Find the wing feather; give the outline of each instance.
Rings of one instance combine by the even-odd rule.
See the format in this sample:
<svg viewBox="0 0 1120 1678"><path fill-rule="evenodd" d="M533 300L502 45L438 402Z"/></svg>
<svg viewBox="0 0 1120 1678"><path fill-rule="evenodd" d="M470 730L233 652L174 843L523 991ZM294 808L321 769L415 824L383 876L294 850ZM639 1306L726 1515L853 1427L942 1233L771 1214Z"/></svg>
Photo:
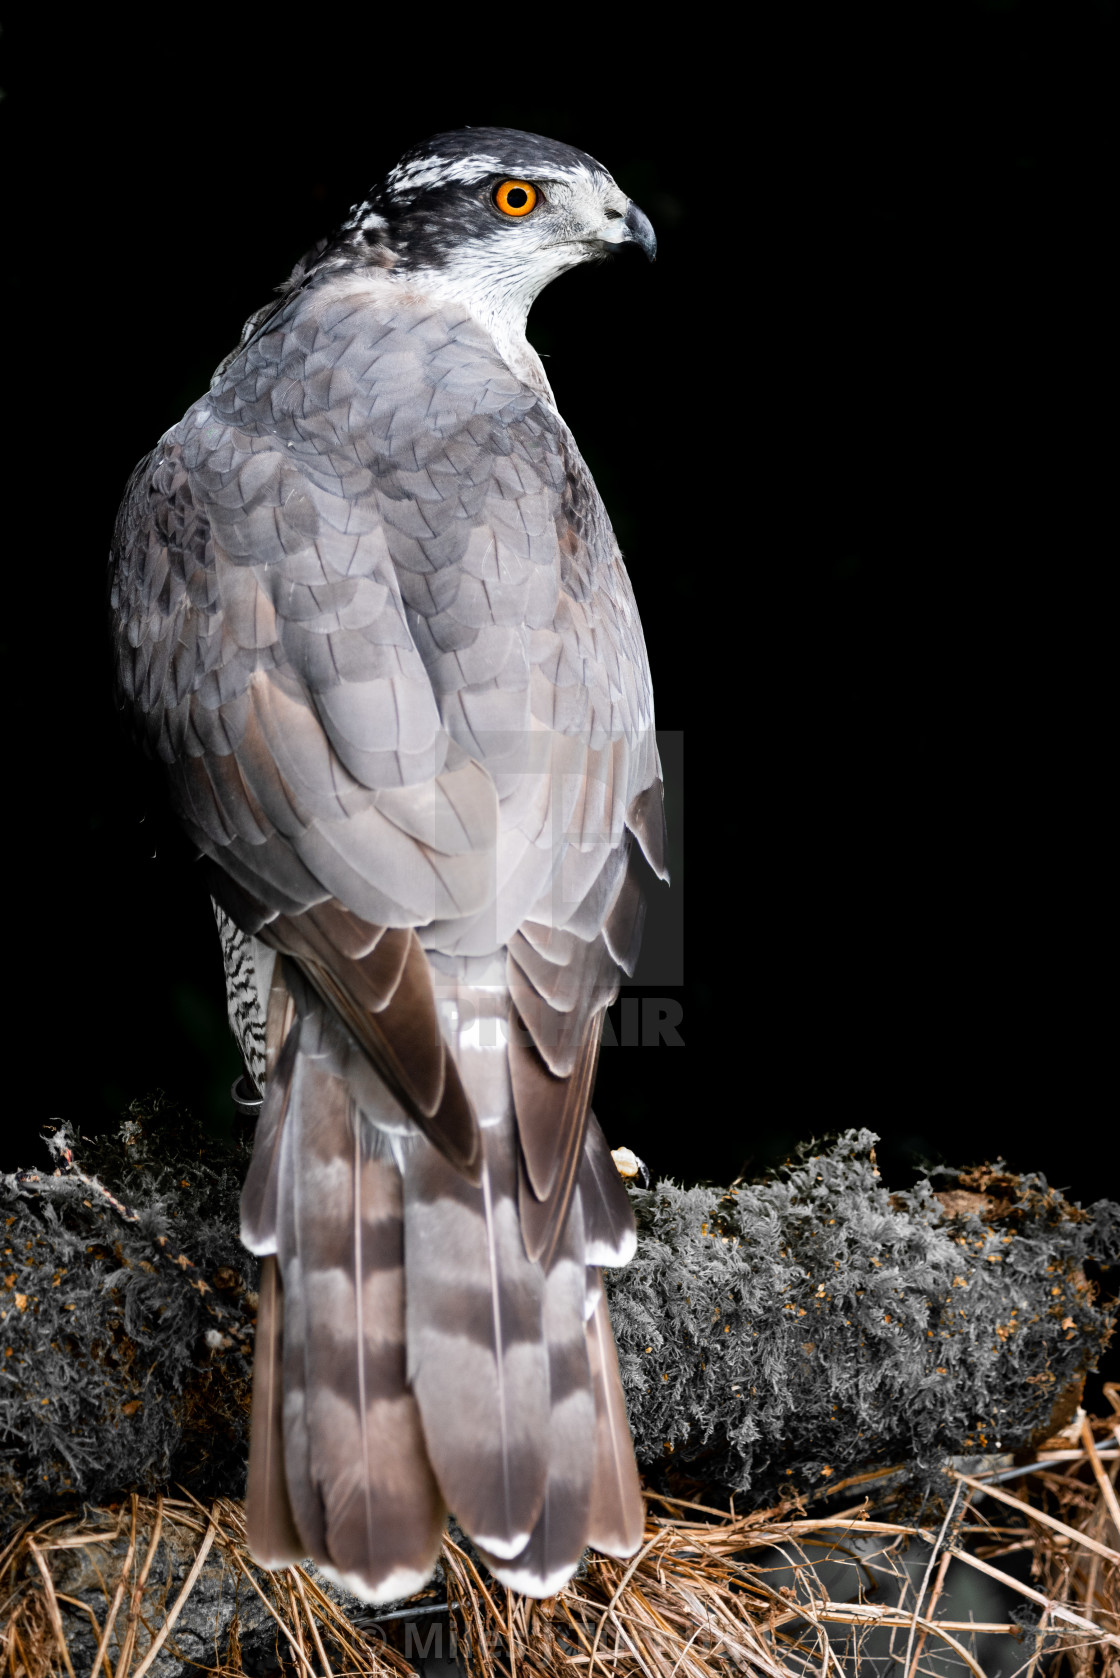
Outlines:
<svg viewBox="0 0 1120 1678"><path fill-rule="evenodd" d="M634 1215L630 1200L595 1114L588 1110L583 1153L580 1163L578 1182L585 1233L586 1261L589 1266L619 1266L628 1263L636 1251L637 1235Z"/></svg>

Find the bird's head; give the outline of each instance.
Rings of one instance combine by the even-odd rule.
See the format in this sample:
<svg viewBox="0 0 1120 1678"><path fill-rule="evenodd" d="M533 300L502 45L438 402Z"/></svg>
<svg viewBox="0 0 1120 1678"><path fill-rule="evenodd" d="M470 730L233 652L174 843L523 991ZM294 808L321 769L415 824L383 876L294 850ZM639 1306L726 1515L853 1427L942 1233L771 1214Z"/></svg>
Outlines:
<svg viewBox="0 0 1120 1678"><path fill-rule="evenodd" d="M476 303L487 301L486 313L519 313L522 320L541 289L564 270L633 243L653 261L657 242L649 220L594 158L571 146L514 129L468 128L436 135L407 152L365 202L354 207L343 231L356 256L364 244L373 260L387 262L402 281L420 283L426 292Z"/></svg>

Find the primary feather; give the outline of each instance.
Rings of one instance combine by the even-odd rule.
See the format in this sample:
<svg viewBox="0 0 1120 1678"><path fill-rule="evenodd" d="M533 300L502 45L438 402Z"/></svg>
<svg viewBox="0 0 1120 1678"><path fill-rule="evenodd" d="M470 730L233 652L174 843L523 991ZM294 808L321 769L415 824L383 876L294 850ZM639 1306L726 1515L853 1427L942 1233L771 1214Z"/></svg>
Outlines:
<svg viewBox="0 0 1120 1678"><path fill-rule="evenodd" d="M111 574L119 692L139 736L163 763L178 812L209 869L227 968L231 1019L264 1100L243 1201L243 1239L263 1257L247 1515L253 1553L268 1566L309 1555L375 1602L415 1590L432 1568L448 1506L511 1587L547 1595L575 1570L586 1543L629 1555L641 1539L641 1501L597 1264L626 1262L634 1241L630 1209L590 1106L603 1012L636 958L641 919L633 845L664 875L660 782L648 665L634 598L604 507L523 330L532 297L562 269L626 242L654 253L650 225L594 159L565 145L508 130L463 130L418 146L296 271L278 301L254 315L203 396L135 471L117 522ZM494 190L509 178L534 184L535 208L511 220Z"/></svg>

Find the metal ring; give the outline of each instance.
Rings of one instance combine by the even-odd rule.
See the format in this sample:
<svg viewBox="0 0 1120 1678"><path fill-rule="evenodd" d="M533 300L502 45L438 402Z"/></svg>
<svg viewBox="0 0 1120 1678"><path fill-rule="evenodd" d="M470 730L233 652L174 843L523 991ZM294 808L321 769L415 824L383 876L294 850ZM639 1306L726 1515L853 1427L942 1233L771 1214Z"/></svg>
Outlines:
<svg viewBox="0 0 1120 1678"><path fill-rule="evenodd" d="M257 1091L255 1085L247 1075L242 1072L231 1086L231 1098L239 1114L244 1117L255 1117L259 1114L264 1098Z"/></svg>

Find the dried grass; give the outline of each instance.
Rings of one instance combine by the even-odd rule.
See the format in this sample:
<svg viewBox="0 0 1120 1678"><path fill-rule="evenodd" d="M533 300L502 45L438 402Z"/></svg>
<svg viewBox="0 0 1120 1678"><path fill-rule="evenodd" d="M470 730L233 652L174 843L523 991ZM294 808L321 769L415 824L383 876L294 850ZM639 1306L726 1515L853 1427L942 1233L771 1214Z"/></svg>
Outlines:
<svg viewBox="0 0 1120 1678"><path fill-rule="evenodd" d="M128 1539L117 1577L106 1579L104 1620L73 1598L68 1601L91 1618L99 1651L89 1678L143 1678L160 1652L175 1653L175 1624L213 1548L225 1556L275 1621L279 1667L301 1678L386 1678L415 1670L391 1637L411 1616L449 1612L460 1663L475 1678L715 1678L733 1672L773 1678L832 1678L861 1669L861 1648L871 1634L890 1637L888 1664L902 1678L921 1678L947 1650L960 1670L986 1676L974 1653L978 1632L1019 1638L1021 1677L1120 1678L1120 1512L1115 1489L1120 1459L1120 1390L1105 1389L1116 1413L1110 1420L1079 1420L1073 1438L1042 1449L1028 1468L1001 1465L979 1474L952 1473L953 1491L938 1530L890 1518L890 1490L876 1498L876 1477L859 1476L860 1500L834 1513L813 1513L794 1505L742 1514L650 1494L644 1546L629 1563L597 1556L558 1596L543 1603L513 1595L483 1576L467 1552L448 1539L442 1559L449 1602L426 1600L391 1615L346 1616L302 1567L264 1574L248 1557L240 1505L220 1499L207 1509L192 1499L133 1500L116 1513L89 1511L80 1528L61 1519L19 1530L0 1557L0 1678L77 1678L65 1642L51 1559L63 1548ZM1017 1618L983 1623L936 1617L949 1566L955 1560L998 1581L1037 1619L1037 1631ZM165 1589L156 1615L145 1583L162 1529L191 1533L196 1559L175 1595ZM841 1557L855 1567L861 1584L851 1601L830 1598L821 1564ZM237 1678L243 1671L236 1630L223 1661L207 1669L218 1678ZM1029 1552L1031 1584L1014 1577L1000 1563ZM920 1574L903 1565L908 1545L928 1546L928 1561ZM883 1540L876 1555L866 1541L872 1534Z"/></svg>

